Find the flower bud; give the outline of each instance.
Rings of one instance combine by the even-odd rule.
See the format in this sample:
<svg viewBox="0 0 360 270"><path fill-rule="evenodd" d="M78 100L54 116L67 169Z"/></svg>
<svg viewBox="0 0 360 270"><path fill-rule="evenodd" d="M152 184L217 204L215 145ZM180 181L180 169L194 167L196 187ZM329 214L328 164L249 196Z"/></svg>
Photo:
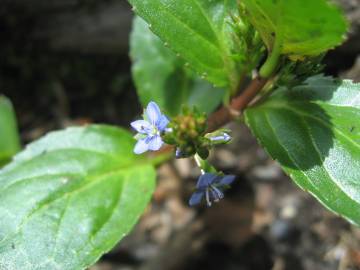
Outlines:
<svg viewBox="0 0 360 270"><path fill-rule="evenodd" d="M220 129L216 131L211 133L206 134L205 137L206 138L209 140L211 145L226 144L230 142L232 138L229 134L230 132L230 130L224 129Z"/></svg>

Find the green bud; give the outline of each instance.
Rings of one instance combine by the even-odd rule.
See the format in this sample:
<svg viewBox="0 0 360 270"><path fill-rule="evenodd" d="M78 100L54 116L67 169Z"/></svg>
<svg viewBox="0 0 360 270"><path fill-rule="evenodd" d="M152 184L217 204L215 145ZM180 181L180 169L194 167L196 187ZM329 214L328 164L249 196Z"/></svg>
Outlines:
<svg viewBox="0 0 360 270"><path fill-rule="evenodd" d="M232 138L230 137L231 130L227 129L220 129L211 133L207 133L204 137L209 141L209 143L211 146L221 144L226 144L230 142Z"/></svg>

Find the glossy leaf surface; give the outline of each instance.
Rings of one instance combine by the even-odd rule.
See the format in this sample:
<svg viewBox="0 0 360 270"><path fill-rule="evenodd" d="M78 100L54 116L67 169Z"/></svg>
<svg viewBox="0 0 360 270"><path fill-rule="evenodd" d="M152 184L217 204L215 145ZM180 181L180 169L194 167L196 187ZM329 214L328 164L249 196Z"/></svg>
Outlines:
<svg viewBox="0 0 360 270"><path fill-rule="evenodd" d="M290 90L282 89L265 102L255 107L247 109L245 114L247 123L261 144L274 159L278 161L283 168L300 187L314 195L321 203L334 212L344 217L355 224L360 225L360 105L360 84L354 84L349 81L336 81L332 79L317 76L308 79L307 85L296 87Z"/></svg>
<svg viewBox="0 0 360 270"><path fill-rule="evenodd" d="M347 24L342 14L339 9L326 0L243 0L242 3L244 3L249 13L251 21L260 33L269 50L273 47L275 37L280 39L282 44L282 53L288 55L293 58L301 58L304 56L314 56L326 51L342 43L344 39L347 28Z"/></svg>
<svg viewBox="0 0 360 270"><path fill-rule="evenodd" d="M131 37L131 54L133 61L132 71L140 101L144 107L151 101L155 101L168 115L173 116L180 113L182 105L196 106L200 111L209 112L213 111L222 100L224 93L224 89L215 88L209 83L195 75L191 70L185 67L185 62L168 48L164 46L162 41L154 34L150 31L146 22L139 17L135 17L133 24L133 31Z"/></svg>
<svg viewBox="0 0 360 270"><path fill-rule="evenodd" d="M236 63L232 57L233 38L231 32L231 21L230 14L237 14L237 0L223 1L193 0L128 0L133 7L133 10L146 21L151 26L151 30L159 36L165 45L169 47L185 60L186 64L196 71L199 76L203 76L212 83L218 86L225 87L236 88L239 79L238 77L239 71Z"/></svg>
<svg viewBox="0 0 360 270"><path fill-rule="evenodd" d="M154 168L133 153L134 139L127 131L107 126L94 125L81 128L73 128L51 133L31 144L22 152L15 156L14 161L0 171L0 269L5 270L23 269L22 270L43 269L66 270L83 269L92 264L105 252L109 251L130 230L144 210L153 191L155 179Z"/></svg>

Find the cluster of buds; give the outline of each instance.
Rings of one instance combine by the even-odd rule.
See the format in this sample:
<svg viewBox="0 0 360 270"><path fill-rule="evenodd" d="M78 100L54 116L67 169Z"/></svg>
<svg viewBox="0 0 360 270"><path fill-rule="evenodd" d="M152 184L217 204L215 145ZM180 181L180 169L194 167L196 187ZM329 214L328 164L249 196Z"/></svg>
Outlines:
<svg viewBox="0 0 360 270"><path fill-rule="evenodd" d="M163 138L166 143L176 146L175 154L176 158L186 158L198 154L202 159L206 159L209 155L210 149L215 145L227 143L231 140L230 134L230 130L225 129L221 129L211 133L206 133L207 129L207 121L206 114L202 113L195 109L190 109L185 107L182 114L173 119L169 125L171 132L165 134Z"/></svg>
<svg viewBox="0 0 360 270"><path fill-rule="evenodd" d="M206 159L209 155L209 151L205 144L203 138L207 128L206 121L206 114L198 112L196 109L192 110L184 106L182 114L174 118L169 125L172 132L168 133L164 136L164 141L169 144L176 146L176 153L175 151L176 158L185 158L190 157L198 153L202 158Z"/></svg>
<svg viewBox="0 0 360 270"><path fill-rule="evenodd" d="M190 205L194 205L200 202L204 196L209 207L212 201L216 202L223 198L223 194L222 190L235 179L235 176L222 176L205 160L208 158L210 149L216 145L229 143L231 141L230 130L226 129L219 129L211 133L207 133L207 115L198 111L196 108L192 109L184 107L181 114L170 121L165 115L161 113L160 109L155 102L150 102L145 111L144 110L143 120L138 120L131 123L131 125L138 133L135 137L138 141L134 149L135 154L140 154L146 151L158 151L164 143L175 146L175 158L186 158L194 156L201 170L202 175L199 179L196 190L190 201Z"/></svg>

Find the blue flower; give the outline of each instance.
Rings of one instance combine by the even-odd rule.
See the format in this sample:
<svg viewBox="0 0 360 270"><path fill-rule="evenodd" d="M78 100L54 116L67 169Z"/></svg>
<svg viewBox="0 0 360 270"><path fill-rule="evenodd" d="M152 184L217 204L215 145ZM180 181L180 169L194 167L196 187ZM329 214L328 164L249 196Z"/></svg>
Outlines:
<svg viewBox="0 0 360 270"><path fill-rule="evenodd" d="M164 132L169 122L168 118L162 114L158 106L155 102L150 102L147 107L144 114L144 120L138 120L131 123L131 125L138 133L135 137L138 141L134 149L134 153L141 154L149 150L154 151L159 150L164 143L161 137L161 133Z"/></svg>
<svg viewBox="0 0 360 270"><path fill-rule="evenodd" d="M190 207L199 204L202 200L204 195L208 206L212 206L212 202L217 202L224 197L223 190L232 183L235 179L235 175L227 175L223 176L210 173L206 173L201 175L197 183L196 191L192 195L189 201Z"/></svg>

